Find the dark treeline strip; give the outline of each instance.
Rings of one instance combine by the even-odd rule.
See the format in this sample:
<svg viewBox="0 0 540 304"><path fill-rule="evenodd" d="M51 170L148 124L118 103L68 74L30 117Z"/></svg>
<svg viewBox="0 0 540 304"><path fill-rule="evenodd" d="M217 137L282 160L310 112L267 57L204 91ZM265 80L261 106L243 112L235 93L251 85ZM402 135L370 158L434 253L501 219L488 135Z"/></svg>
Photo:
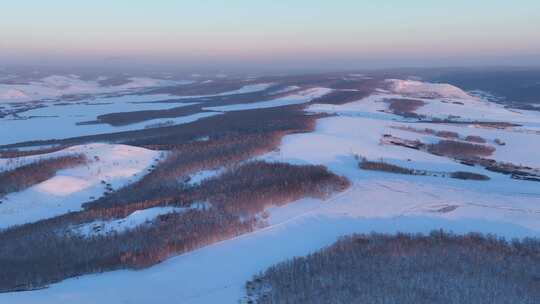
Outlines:
<svg viewBox="0 0 540 304"><path fill-rule="evenodd" d="M243 136L253 134L261 134L271 132L285 132L289 133L298 132L308 132L313 130L316 120L324 115L306 115L303 110L304 105L296 106L228 112L222 115L215 116L199 120L192 123L168 128L159 128L155 136L128 140L125 143L132 145L150 147L173 146L179 143L186 143L202 137L208 137L211 139L217 139L224 138L228 136Z"/></svg>
<svg viewBox="0 0 540 304"><path fill-rule="evenodd" d="M374 161L370 161L365 158L361 158L356 155L356 159L360 162L358 164L359 168L365 170L385 172L389 173L410 175L423 176L448 177L456 179L469 180L483 181L490 180L488 176L481 174L464 171L448 172L436 171L413 169L408 168L385 162L382 160Z"/></svg>
<svg viewBox="0 0 540 304"><path fill-rule="evenodd" d="M437 143L428 145L427 146L427 151L433 154L443 156L455 158L469 158L487 156L491 155L495 150L493 147L485 145L477 144L466 142L462 142L451 140L442 140Z"/></svg>
<svg viewBox="0 0 540 304"><path fill-rule="evenodd" d="M491 180L488 176L481 174L463 171L458 171L450 173L450 177L457 179L468 180L476 180L480 181Z"/></svg>
<svg viewBox="0 0 540 304"><path fill-rule="evenodd" d="M149 110L126 112L111 113L98 116L96 122L84 122L78 124L99 123L105 123L114 126L122 126L160 118L172 118L191 115L198 113L204 112L201 105L190 105L192 106L175 107L170 109L158 110Z"/></svg>
<svg viewBox="0 0 540 304"><path fill-rule="evenodd" d="M14 149L0 150L0 158L15 158L29 156L39 155L51 153L59 151L67 148L67 146L57 146L53 147L43 148L28 150L20 150Z"/></svg>
<svg viewBox="0 0 540 304"><path fill-rule="evenodd" d="M86 157L81 154L76 155L71 155L47 159L43 159L8 171L0 172L0 197L12 192L18 192L51 178L55 175L58 170L64 169L83 164L87 161Z"/></svg>
<svg viewBox="0 0 540 304"><path fill-rule="evenodd" d="M359 168L364 169L362 170L378 171L391 173L411 175L415 175L415 170L388 163L381 160L379 161L370 161L365 158L360 158L358 164Z"/></svg>
<svg viewBox="0 0 540 304"><path fill-rule="evenodd" d="M392 303L417 304L446 303L451 304L484 303L540 303L540 239L514 240L510 242L489 235L471 234L460 236L436 231L428 235L412 235L406 234L388 235L374 234L343 237L335 244L305 257L296 258L271 267L246 284L247 295L245 303L272 303Z"/></svg>

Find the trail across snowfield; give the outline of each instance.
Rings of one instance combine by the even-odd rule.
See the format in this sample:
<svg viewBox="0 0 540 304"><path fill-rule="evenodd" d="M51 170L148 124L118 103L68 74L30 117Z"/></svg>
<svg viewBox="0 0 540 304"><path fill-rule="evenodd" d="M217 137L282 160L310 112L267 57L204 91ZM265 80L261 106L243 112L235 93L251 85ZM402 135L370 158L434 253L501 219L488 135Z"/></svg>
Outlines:
<svg viewBox="0 0 540 304"><path fill-rule="evenodd" d="M412 149L381 144L381 137L385 134L408 139L435 142L440 139L432 135L415 133L396 128L411 125L415 127L457 132L462 136L475 135L485 138L488 144L495 146L496 150L490 158L540 168L540 156L530 152L540 150L540 136L535 132L540 124L540 113L511 110L463 95L463 91L448 87L421 83L389 92L380 92L362 100L339 106L317 104L309 106L308 111L314 113L330 113L336 115L319 119L314 133L292 134L285 137L279 150L260 157L268 161L282 161L297 164L320 164L349 179L352 185L349 189L325 201L306 198L282 207L269 208L268 227L248 234L172 258L156 266L138 271L123 270L66 280L47 289L28 292L0 294L0 302L19 304L46 303L179 303L194 304L217 303L238 303L244 292L244 283L257 273L276 263L295 256L305 255L333 243L338 237L346 234L368 232L426 232L441 228L459 233L474 232L492 233L509 238L531 236L540 237L540 188L537 182L515 180L507 176L477 167L466 166L447 158ZM519 123L520 127L497 129L465 124L443 124L413 123L409 120L389 113L387 99L396 97L405 98L421 98L426 104L418 110L432 117L447 116L446 110L451 110L463 120L486 119ZM375 160L379 159L413 169L444 171L467 171L490 176L490 181L459 180L441 177L400 175L358 169L355 154ZM493 143L497 138L505 142L504 147Z"/></svg>

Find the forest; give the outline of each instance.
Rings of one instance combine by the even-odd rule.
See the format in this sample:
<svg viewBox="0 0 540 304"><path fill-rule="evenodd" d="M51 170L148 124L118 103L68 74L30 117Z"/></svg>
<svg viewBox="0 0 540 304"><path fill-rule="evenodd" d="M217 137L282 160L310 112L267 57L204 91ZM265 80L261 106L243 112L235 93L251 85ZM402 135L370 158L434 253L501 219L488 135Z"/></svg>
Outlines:
<svg viewBox="0 0 540 304"><path fill-rule="evenodd" d="M475 234L457 235L438 230L427 235L399 233L395 235L375 234L357 234L343 237L334 244L305 257L298 257L272 266L246 283L246 296L241 303L311 303L392 303L415 304L446 303L450 304L485 303L499 304L506 303L518 303L531 304L540 302L540 239L507 240L490 235Z"/></svg>

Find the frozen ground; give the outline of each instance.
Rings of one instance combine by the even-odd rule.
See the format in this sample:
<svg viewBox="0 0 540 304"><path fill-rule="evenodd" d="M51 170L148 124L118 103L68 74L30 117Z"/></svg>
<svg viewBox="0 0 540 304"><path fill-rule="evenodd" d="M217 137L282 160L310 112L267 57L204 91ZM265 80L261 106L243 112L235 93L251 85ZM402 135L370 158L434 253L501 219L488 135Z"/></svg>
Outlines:
<svg viewBox="0 0 540 304"><path fill-rule="evenodd" d="M59 171L54 177L20 192L12 193L1 198L0 211L0 229L61 215L70 211L80 210L81 205L90 200L101 197L107 190L107 184L116 189L135 181L143 176L148 168L162 157L162 153L141 148L123 145L95 144L76 146L61 151L39 156L31 156L29 160L22 159L19 164L29 163L36 159L73 154L85 154L89 162L85 165Z"/></svg>
<svg viewBox="0 0 540 304"><path fill-rule="evenodd" d="M180 213L185 212L191 209L202 209L211 208L211 205L207 203L195 203L190 206L181 208L179 207L156 207L135 211L124 218L106 221L101 220L72 227L65 233L73 234L77 234L85 237L89 237L114 233L120 233L137 228L142 225L149 225L161 215L164 215L172 213Z"/></svg>
<svg viewBox="0 0 540 304"><path fill-rule="evenodd" d="M140 89L164 86L169 86L190 83L185 81L177 81L139 77L135 77L129 78L127 83L115 86L106 86L100 85L98 80L84 80L76 75L53 75L41 79L37 81L33 81L23 84L0 84L0 103L12 103L34 101L56 98L66 95L91 94L127 92Z"/></svg>
<svg viewBox="0 0 540 304"><path fill-rule="evenodd" d="M381 137L386 134L413 140L432 142L440 140L432 136L396 129L405 126L453 131L463 136L476 135L484 137L496 150L491 158L540 168L540 156L534 152L540 150L540 136L537 132L540 121L540 113L509 110L497 105L488 104L475 98L470 99L452 88L422 84L415 84L402 92L379 93L362 100L339 106L316 104L309 107L308 112L336 114L319 120L313 133L290 135L284 138L279 150L260 157L268 161L282 161L298 164L321 164L338 174L346 176L352 184L349 189L325 201L305 199L280 207L269 208L268 227L240 237L222 242L173 258L148 269L137 271L125 270L70 279L42 290L18 293L0 294L0 302L13 303L171 303L237 303L243 294L243 284L255 274L271 265L289 258L307 254L332 243L341 235L362 232L425 232L441 228L459 233L472 232L492 233L510 238L540 235L540 188L537 182L513 180L508 176L487 171L482 168L465 166L450 159L403 147L381 145ZM464 119L489 119L520 123L522 127L494 129L471 125L415 123L387 112L387 98L408 97L422 98L428 104L422 108L426 115L435 117L445 115L447 110L455 111ZM468 171L489 175L490 181L468 181L428 176L412 176L360 170L355 159L355 154L375 160L381 159L410 168L440 171ZM448 100L459 101L464 105L454 104L456 109L446 107ZM495 138L505 140L506 146L492 145ZM215 173L201 172L201 178Z"/></svg>
<svg viewBox="0 0 540 304"><path fill-rule="evenodd" d="M136 211L124 218L110 221L97 221L73 227L70 233L78 234L87 237L98 235L103 235L113 233L121 233L123 232L151 222L161 215L177 212L182 212L187 208L165 207L156 207L137 211Z"/></svg>

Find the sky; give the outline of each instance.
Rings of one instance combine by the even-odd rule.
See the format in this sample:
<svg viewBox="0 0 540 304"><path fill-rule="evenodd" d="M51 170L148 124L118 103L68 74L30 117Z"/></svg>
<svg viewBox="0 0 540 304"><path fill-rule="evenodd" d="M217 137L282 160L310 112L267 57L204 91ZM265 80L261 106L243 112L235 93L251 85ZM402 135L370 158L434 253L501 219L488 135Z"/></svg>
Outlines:
<svg viewBox="0 0 540 304"><path fill-rule="evenodd" d="M19 0L3 2L0 9L0 64L46 64L162 65L200 67L286 68L319 67L324 68L418 66L519 65L540 65L540 0L503 1L499 0L454 1L400 0L376 1L354 0L156 0L99 0L85 1L63 0Z"/></svg>

